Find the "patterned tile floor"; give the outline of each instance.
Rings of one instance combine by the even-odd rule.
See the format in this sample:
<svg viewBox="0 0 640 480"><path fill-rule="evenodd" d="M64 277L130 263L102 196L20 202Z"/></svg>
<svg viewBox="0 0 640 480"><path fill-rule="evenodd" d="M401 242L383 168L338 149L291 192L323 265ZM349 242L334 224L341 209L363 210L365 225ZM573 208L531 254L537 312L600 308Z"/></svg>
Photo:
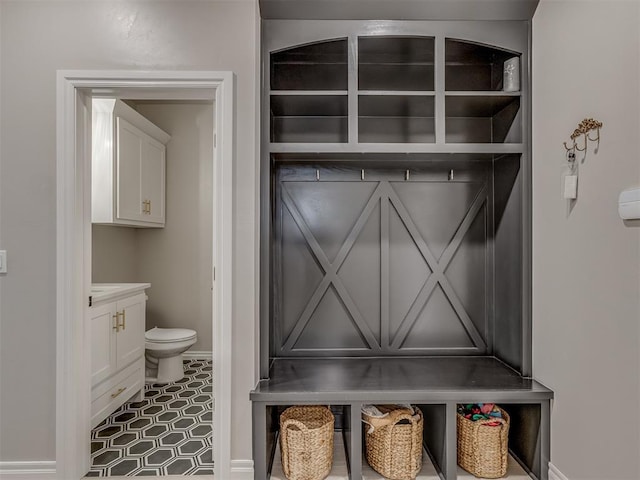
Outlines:
<svg viewBox="0 0 640 480"><path fill-rule="evenodd" d="M212 444L212 362L208 360L184 360L185 377L177 382L163 385L146 385L143 402L127 402L91 432L92 465L87 477L124 476L196 475L213 475Z"/></svg>

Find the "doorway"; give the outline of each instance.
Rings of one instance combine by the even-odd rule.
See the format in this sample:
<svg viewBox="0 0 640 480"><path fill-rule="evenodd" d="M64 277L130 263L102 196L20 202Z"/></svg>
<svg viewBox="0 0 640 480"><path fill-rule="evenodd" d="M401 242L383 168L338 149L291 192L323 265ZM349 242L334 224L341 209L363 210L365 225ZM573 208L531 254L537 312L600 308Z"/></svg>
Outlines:
<svg viewBox="0 0 640 480"><path fill-rule="evenodd" d="M230 466L230 366L232 293L232 240L233 92L233 74L229 72L153 72L61 71L58 75L58 139L57 269L57 396L56 400L57 444L56 460L58 478L79 479L89 471L90 453L90 406L91 396L89 330L86 323L91 285L91 101L94 96L167 101L212 101L215 128L212 181L213 189L213 241L211 275L214 280L211 299L213 325L211 338L213 354L213 394L215 405L211 426L215 425L215 440L212 445L216 476L227 479Z"/></svg>

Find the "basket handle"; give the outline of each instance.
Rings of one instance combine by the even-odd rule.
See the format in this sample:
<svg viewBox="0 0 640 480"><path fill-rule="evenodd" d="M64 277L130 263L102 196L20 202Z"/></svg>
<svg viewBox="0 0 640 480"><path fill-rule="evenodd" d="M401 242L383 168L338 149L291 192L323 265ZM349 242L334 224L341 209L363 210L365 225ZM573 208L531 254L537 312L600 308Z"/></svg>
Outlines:
<svg viewBox="0 0 640 480"><path fill-rule="evenodd" d="M475 451L478 451L481 447L478 431L482 427L489 423L493 423L497 422L501 424L500 426L493 426L489 428L500 428L500 437L507 435L507 431L508 425L507 421L503 418L499 417L494 417L496 418L481 420L473 421L473 428L474 432L473 439L473 447ZM500 440L500 454L501 458L508 453L503 450L504 443Z"/></svg>
<svg viewBox="0 0 640 480"><path fill-rule="evenodd" d="M281 452L284 474L288 477L290 471L289 458L289 453L288 436L285 432L290 428L288 427L294 426L298 427L301 431L305 432L309 431L307 427L304 423L294 419L287 419L282 423L280 435L281 447ZM302 438L304 438L306 442L306 436Z"/></svg>
<svg viewBox="0 0 640 480"><path fill-rule="evenodd" d="M309 430L307 426L302 422L298 420L292 419L288 419L283 422L282 426L282 430L286 430L291 426L295 426L299 428L302 431L306 433Z"/></svg>
<svg viewBox="0 0 640 480"><path fill-rule="evenodd" d="M363 416L363 422L369 425L375 429L376 428L382 427L394 424L403 419L407 419L411 421L412 415L408 413L407 409L399 409L389 412L385 417L375 417L367 415Z"/></svg>
<svg viewBox="0 0 640 480"><path fill-rule="evenodd" d="M505 426L507 423L505 419L500 417L493 417L489 419L485 419L474 421L474 423L478 426L484 426L484 425L497 422L501 424L501 426Z"/></svg>
<svg viewBox="0 0 640 480"><path fill-rule="evenodd" d="M406 419L411 423L412 437L415 429L416 429L419 418L419 413L412 415L403 411L392 411L389 415L391 422L389 426L390 430L387 436L387 447L388 451L392 451L392 431L398 423L400 421ZM422 444L416 444L412 442L410 455L412 464L411 467L414 472L416 468L415 461L417 454L417 448L422 448Z"/></svg>

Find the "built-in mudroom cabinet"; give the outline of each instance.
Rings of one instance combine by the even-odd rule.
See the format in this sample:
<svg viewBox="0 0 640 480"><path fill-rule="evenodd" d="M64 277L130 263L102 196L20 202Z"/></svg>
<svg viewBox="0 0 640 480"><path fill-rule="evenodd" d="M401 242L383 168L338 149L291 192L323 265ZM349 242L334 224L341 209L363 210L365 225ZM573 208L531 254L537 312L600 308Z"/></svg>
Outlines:
<svg viewBox="0 0 640 480"><path fill-rule="evenodd" d="M363 456L362 404L412 403L423 412L425 459L443 480L461 478L456 461L456 408L459 403L496 402L509 413L511 464L537 480L547 480L551 391L532 378L531 263L531 160L530 21L263 20L262 31L262 231L260 381L252 393L255 479L264 480L279 468L278 417L287 406L309 404L330 405L336 420L335 459L341 458L348 478L361 479L368 468Z"/></svg>

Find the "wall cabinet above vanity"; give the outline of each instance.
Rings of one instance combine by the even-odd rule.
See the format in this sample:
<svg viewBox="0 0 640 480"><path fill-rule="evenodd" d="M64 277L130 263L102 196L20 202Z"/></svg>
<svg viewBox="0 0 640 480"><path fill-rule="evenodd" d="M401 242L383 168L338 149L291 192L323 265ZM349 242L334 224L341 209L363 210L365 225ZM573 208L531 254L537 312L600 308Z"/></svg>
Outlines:
<svg viewBox="0 0 640 480"><path fill-rule="evenodd" d="M115 99L93 99L92 128L92 222L98 224L111 224L138 227L163 227L165 222L165 195L166 143L171 139L169 135L122 101Z"/></svg>

